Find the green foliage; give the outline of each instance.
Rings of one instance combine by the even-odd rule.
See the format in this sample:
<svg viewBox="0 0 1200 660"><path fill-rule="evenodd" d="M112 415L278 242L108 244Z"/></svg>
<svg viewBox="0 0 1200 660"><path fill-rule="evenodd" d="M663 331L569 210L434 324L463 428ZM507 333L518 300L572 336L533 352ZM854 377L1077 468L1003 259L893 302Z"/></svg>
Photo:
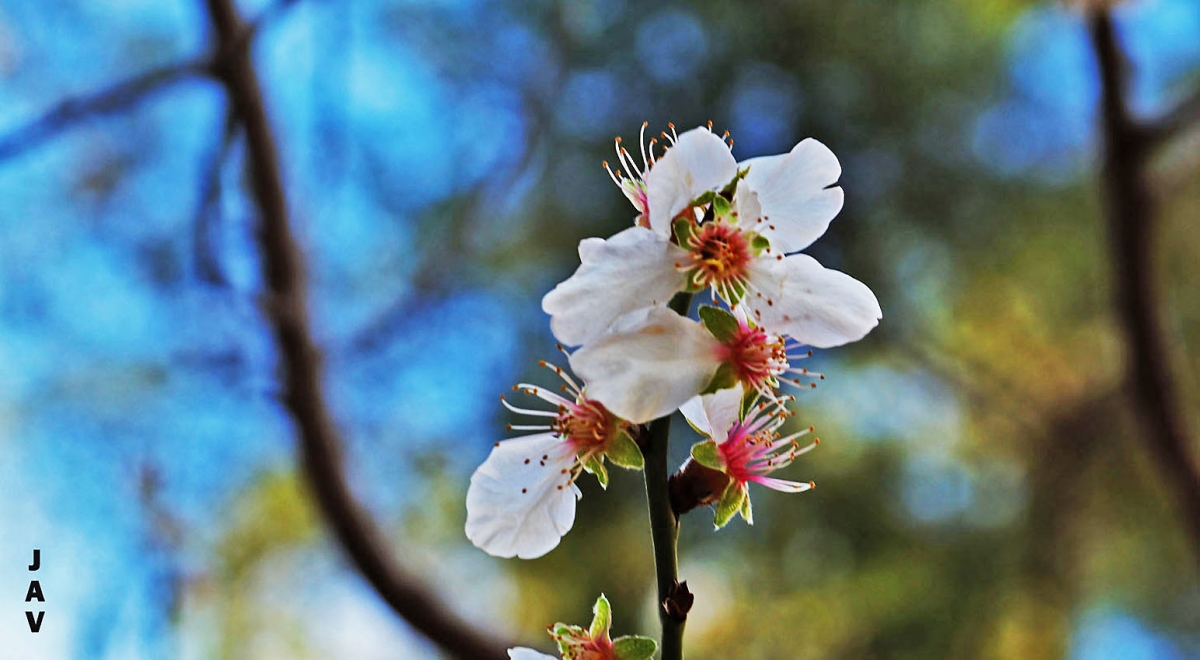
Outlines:
<svg viewBox="0 0 1200 660"><path fill-rule="evenodd" d="M589 633L592 638L607 637L611 626L611 607L606 597L602 593L595 603L593 609L594 616L589 629Z"/></svg>
<svg viewBox="0 0 1200 660"><path fill-rule="evenodd" d="M725 309L708 305L699 307L699 317L705 326L720 342L725 343L732 339L739 330L739 325L737 319Z"/></svg>
<svg viewBox="0 0 1200 660"><path fill-rule="evenodd" d="M621 467L631 469L642 469L644 465L644 458L640 449L630 435L625 431L620 431L613 438L606 449L605 455L608 460Z"/></svg>
<svg viewBox="0 0 1200 660"><path fill-rule="evenodd" d="M739 382L736 371L730 363L726 362L720 365L714 373L714 375L701 394L710 394L725 389L733 388Z"/></svg>
<svg viewBox="0 0 1200 660"><path fill-rule="evenodd" d="M749 498L744 486L731 480L715 507L715 515L714 524L716 529L722 528L737 514L747 509L747 505Z"/></svg>
<svg viewBox="0 0 1200 660"><path fill-rule="evenodd" d="M653 638L638 636L625 636L614 640L613 649L618 660L650 660L657 651L657 643Z"/></svg>
<svg viewBox="0 0 1200 660"><path fill-rule="evenodd" d="M609 480L608 472L603 462L603 455L595 454L588 457L584 465L584 469L588 472L596 476L597 480L602 487L607 489Z"/></svg>
<svg viewBox="0 0 1200 660"><path fill-rule="evenodd" d="M725 463L720 454L717 443L711 439L704 442L697 443L693 445L690 451L692 458L702 465L709 468L722 471L725 469Z"/></svg>

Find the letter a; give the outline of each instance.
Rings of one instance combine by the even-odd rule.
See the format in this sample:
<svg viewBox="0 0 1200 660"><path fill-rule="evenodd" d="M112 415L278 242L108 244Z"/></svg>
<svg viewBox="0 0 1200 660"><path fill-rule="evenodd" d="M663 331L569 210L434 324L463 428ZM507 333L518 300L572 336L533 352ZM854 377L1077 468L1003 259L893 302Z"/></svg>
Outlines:
<svg viewBox="0 0 1200 660"><path fill-rule="evenodd" d="M39 633L44 617L45 611L39 612L35 621L32 611L26 611L27 621L28 621L31 633Z"/></svg>
<svg viewBox="0 0 1200 660"><path fill-rule="evenodd" d="M33 549L33 563L28 567L29 571L37 571L40 567L40 549Z"/></svg>
<svg viewBox="0 0 1200 660"><path fill-rule="evenodd" d="M42 592L39 581L34 580L30 583L25 601L25 602L29 602L34 599L38 600L40 602L46 602Z"/></svg>

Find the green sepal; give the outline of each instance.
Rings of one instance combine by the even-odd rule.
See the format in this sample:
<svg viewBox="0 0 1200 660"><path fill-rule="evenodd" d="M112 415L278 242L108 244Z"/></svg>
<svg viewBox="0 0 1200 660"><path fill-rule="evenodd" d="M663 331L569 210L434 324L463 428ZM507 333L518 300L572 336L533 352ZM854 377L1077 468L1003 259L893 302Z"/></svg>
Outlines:
<svg viewBox="0 0 1200 660"><path fill-rule="evenodd" d="M731 221L731 215L732 209L729 200L720 195L715 195L712 201L712 206L714 217L723 221Z"/></svg>
<svg viewBox="0 0 1200 660"><path fill-rule="evenodd" d="M672 224L673 230L677 241L680 246L687 246L694 234L695 230L695 226L694 221L688 218L681 217L674 220Z"/></svg>
<svg viewBox="0 0 1200 660"><path fill-rule="evenodd" d="M602 488L607 489L609 478L608 472L603 462L603 454L595 454L588 457L583 466L586 471L595 475Z"/></svg>
<svg viewBox="0 0 1200 660"><path fill-rule="evenodd" d="M654 639L641 636L623 636L613 641L613 651L617 660L650 660L657 651L658 645Z"/></svg>
<svg viewBox="0 0 1200 660"><path fill-rule="evenodd" d="M739 169L733 178L721 189L720 194L725 197L732 198L735 192L738 182L748 174L750 168L748 164L745 168Z"/></svg>
<svg viewBox="0 0 1200 660"><path fill-rule="evenodd" d="M718 192L709 190L701 194L692 200L689 204L689 208L694 208L694 207L707 205L713 202L718 195Z"/></svg>
<svg viewBox="0 0 1200 660"><path fill-rule="evenodd" d="M726 362L721 364L716 371L708 384L700 394L711 394L724 389L728 389L734 387L739 381L735 369L731 364Z"/></svg>
<svg viewBox="0 0 1200 660"><path fill-rule="evenodd" d="M573 643L589 639L589 634L582 627L560 623L556 623L551 629L551 635L555 640L559 648L560 655L564 655L570 650Z"/></svg>
<svg viewBox="0 0 1200 660"><path fill-rule="evenodd" d="M753 525L753 516L751 502L748 492L744 498L743 503L740 509L740 514L745 521L750 525Z"/></svg>
<svg viewBox="0 0 1200 660"><path fill-rule="evenodd" d="M716 506L716 510L714 523L717 530L726 525L743 507L743 501L748 498L745 492L737 482L731 481L722 495Z"/></svg>
<svg viewBox="0 0 1200 660"><path fill-rule="evenodd" d="M721 456L715 440L710 439L704 442L694 444L691 449L691 454L692 458L702 465L711 469L720 471L724 471L725 467L725 462Z"/></svg>
<svg viewBox="0 0 1200 660"><path fill-rule="evenodd" d="M770 247L770 242L766 237L756 233L751 237L749 245L754 256L759 256Z"/></svg>
<svg viewBox="0 0 1200 660"><path fill-rule="evenodd" d="M610 441L605 451L605 455L609 461L618 466L629 469L642 469L644 465L644 458L640 449L632 438L626 431L622 430L617 433Z"/></svg>
<svg viewBox="0 0 1200 660"><path fill-rule="evenodd" d="M700 318L704 325L715 338L722 343L728 342L735 336L739 329L739 324L736 318L729 312L721 308L709 305L703 305L698 310Z"/></svg>
<svg viewBox="0 0 1200 660"><path fill-rule="evenodd" d="M605 596L601 593L594 606L593 610L594 616L589 629L589 634L592 639L596 639L602 637L607 638L611 623L611 607L609 602Z"/></svg>
<svg viewBox="0 0 1200 660"><path fill-rule="evenodd" d="M754 408L759 398L760 394L756 389L750 388L746 388L741 403L739 419L742 420L746 419Z"/></svg>

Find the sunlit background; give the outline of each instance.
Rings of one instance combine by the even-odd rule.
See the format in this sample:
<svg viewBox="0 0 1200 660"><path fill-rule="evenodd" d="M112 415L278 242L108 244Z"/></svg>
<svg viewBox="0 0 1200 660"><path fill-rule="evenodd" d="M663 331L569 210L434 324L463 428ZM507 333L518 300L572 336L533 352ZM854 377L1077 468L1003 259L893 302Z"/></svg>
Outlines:
<svg viewBox="0 0 1200 660"><path fill-rule="evenodd" d="M756 523L714 531L706 510L683 519L680 571L697 595L686 646L694 660L819 658L1157 660L1200 658L1200 577L1176 510L1128 412L1097 179L1097 76L1082 17L1064 4L1010 0L873 2L655 3L632 0L300 0L266 19L254 50L281 152L294 223L310 267L313 324L326 358L326 390L346 440L353 488L391 538L393 551L475 624L550 651L547 623L584 621L601 590L614 602L616 633L657 634L649 533L640 474L618 472L606 493L586 478L577 523L558 549L536 561L496 560L473 548L462 534L467 479L509 422L496 397L519 380L553 383L534 363L557 354L539 298L577 266L576 242L625 228L635 213L602 169L614 136L712 122L732 133L738 158L783 152L808 135L828 144L842 161L846 208L809 254L868 283L881 300L885 319L865 341L812 358L827 379L797 404L824 442L784 475L820 484L807 495L755 492ZM129 110L81 121L57 137L0 159L0 651L4 658L436 658L438 653L391 613L333 543L298 471L291 421L277 399L274 346L258 306L260 285L242 135L225 135L226 100L217 82L195 77L167 87ZM0 0L0 136L19 129L59 101L206 52L207 18L198 0ZM1152 164L1164 216L1160 262L1164 317L1188 411L1200 410L1200 149L1190 138ZM1118 32L1134 64L1133 107L1155 115L1200 82L1200 1L1139 0L1116 9ZM43 550L44 632L29 635L24 616L30 549ZM243 13L256 16L268 2L244 0ZM681 433L673 446L681 459L691 439Z"/></svg>

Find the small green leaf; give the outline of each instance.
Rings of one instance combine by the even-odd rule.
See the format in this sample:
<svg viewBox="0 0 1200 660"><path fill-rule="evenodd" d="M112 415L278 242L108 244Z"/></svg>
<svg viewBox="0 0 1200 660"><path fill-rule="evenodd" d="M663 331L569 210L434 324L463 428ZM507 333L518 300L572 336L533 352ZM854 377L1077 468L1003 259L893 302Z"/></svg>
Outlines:
<svg viewBox="0 0 1200 660"><path fill-rule="evenodd" d="M739 419L743 420L748 417L758 401L760 394L756 389L750 388L746 388L744 394L741 404Z"/></svg>
<svg viewBox="0 0 1200 660"><path fill-rule="evenodd" d="M584 464L584 469L590 473L595 475L602 488L607 489L609 478L607 470L603 462L603 454L594 454L588 458Z"/></svg>
<svg viewBox="0 0 1200 660"><path fill-rule="evenodd" d="M739 324L736 318L729 312L721 308L709 305L703 305L698 310L700 318L704 325L717 340L723 343L730 341L739 330Z"/></svg>
<svg viewBox="0 0 1200 660"><path fill-rule="evenodd" d="M551 629L551 635L555 640L559 648L560 654L566 654L570 649L572 644L576 642L585 640L589 638L588 633L582 627L560 623L556 623Z"/></svg>
<svg viewBox="0 0 1200 660"><path fill-rule="evenodd" d="M765 237L759 234L753 234L753 235L750 241L750 248L755 256L760 256L764 251L770 247L770 241Z"/></svg>
<svg viewBox="0 0 1200 660"><path fill-rule="evenodd" d="M729 183L728 183L721 189L720 194L727 197L731 198L734 194L739 181L747 175L749 171L749 166L739 170Z"/></svg>
<svg viewBox="0 0 1200 660"><path fill-rule="evenodd" d="M597 600L593 608L594 616L588 633L593 640L602 637L607 638L609 629L611 625L611 607L609 601L602 593Z"/></svg>
<svg viewBox="0 0 1200 660"><path fill-rule="evenodd" d="M744 498L740 511L740 513L743 518L749 525L753 525L753 517L751 503L751 499L747 493Z"/></svg>
<svg viewBox="0 0 1200 660"><path fill-rule="evenodd" d="M710 394L725 389L733 388L738 382L738 378L735 370L731 364L727 363L722 363L718 368L710 381L701 394Z"/></svg>
<svg viewBox="0 0 1200 660"><path fill-rule="evenodd" d="M721 456L716 442L710 439L704 442L694 444L691 449L691 454L692 458L702 465L715 470L724 471L725 467L725 463Z"/></svg>
<svg viewBox="0 0 1200 660"><path fill-rule="evenodd" d="M676 239L681 246L686 246L689 242L694 234L695 228L694 222L688 218L677 218L672 224Z"/></svg>
<svg viewBox="0 0 1200 660"><path fill-rule="evenodd" d="M715 521L715 528L719 529L726 525L741 509L743 505L743 501L747 499L746 494L742 487L736 482L731 482L726 489L716 506Z"/></svg>
<svg viewBox="0 0 1200 660"><path fill-rule="evenodd" d="M723 220L728 220L732 210L729 200L722 196L715 195L712 202L713 206L714 217Z"/></svg>
<svg viewBox="0 0 1200 660"><path fill-rule="evenodd" d="M652 638L640 636L623 636L613 641L613 650L617 660L650 660L657 651L657 642Z"/></svg>
<svg viewBox="0 0 1200 660"><path fill-rule="evenodd" d="M630 469L642 469L644 465L644 458L637 444L627 432L623 430L617 433L610 441L605 453L607 459L617 466Z"/></svg>
<svg viewBox="0 0 1200 660"><path fill-rule="evenodd" d="M692 200L689 204L689 208L706 205L711 203L717 195L717 192L713 191L706 191Z"/></svg>

